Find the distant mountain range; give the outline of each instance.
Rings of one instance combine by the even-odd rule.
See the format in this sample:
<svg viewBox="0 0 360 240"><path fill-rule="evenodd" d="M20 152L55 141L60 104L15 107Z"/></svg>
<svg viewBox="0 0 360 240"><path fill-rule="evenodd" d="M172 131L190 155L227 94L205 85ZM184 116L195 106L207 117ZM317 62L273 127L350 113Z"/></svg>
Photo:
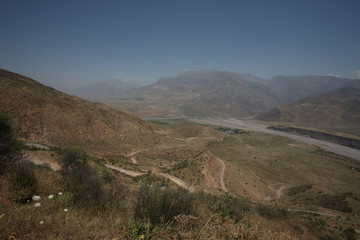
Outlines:
<svg viewBox="0 0 360 240"><path fill-rule="evenodd" d="M349 87L345 87L338 90L307 98L282 106L274 108L266 112L259 114L256 119L264 121L289 122L305 126L312 126L322 128L326 128L335 130L340 128L346 132L360 135L360 89Z"/></svg>
<svg viewBox="0 0 360 240"><path fill-rule="evenodd" d="M308 97L314 96L339 89L343 87L349 87L360 88L360 80L356 79L350 79L327 76L286 76L280 75L268 80L263 79L249 74L234 73L225 71L209 70L202 70L200 71L182 71L177 76L162 78L153 84L119 93L117 100L107 101L103 101L108 104L135 115L142 117L152 116L153 117L169 117L189 116L193 117L204 116L223 116L250 117L279 106Z"/></svg>
<svg viewBox="0 0 360 240"><path fill-rule="evenodd" d="M117 81L106 82L84 88L92 99L107 97L111 101L101 100L116 108L141 117L157 118L162 117L204 117L211 116L234 117L253 117L258 115L257 120L287 122L318 127L319 126L332 128L337 127L348 132L354 131L360 134L359 99L360 80L323 76L279 76L266 80L247 74L242 74L223 71L209 70L201 71L184 71L173 77L162 78L155 83L143 87L130 89L123 91ZM37 141L55 145L74 144L79 142L86 143L87 147L114 149L127 148L142 143L153 144L159 140L158 136L151 131L151 126L136 118L102 104L89 102L79 98L65 94L26 77L4 70L0 70L0 108L4 110L10 114L21 136L31 141ZM105 146L104 142L112 142Z"/></svg>
<svg viewBox="0 0 360 240"><path fill-rule="evenodd" d="M97 83L90 84L75 88L68 91L70 94L78 96L85 99L92 100L105 99L112 98L116 98L120 96L126 91L133 88L139 87L139 85L131 81L124 80L118 79L111 79L113 80L109 80Z"/></svg>
<svg viewBox="0 0 360 240"><path fill-rule="evenodd" d="M63 147L66 146L79 145L90 151L125 151L138 146L150 146L160 141L160 137L152 131L152 126L145 122L137 118L116 110L104 104L91 102L72 96L65 94L50 87L45 86L39 83L34 80L21 75L0 69L0 109L8 114L12 120L12 122L17 131L17 135L28 141Z"/></svg>
<svg viewBox="0 0 360 240"><path fill-rule="evenodd" d="M278 99L272 95L265 85L261 84L263 80L247 74L245 75L228 72L211 70L204 70L202 71L191 71L181 72L178 76L165 78L162 78L155 83L144 87L132 89L121 96L124 98L140 98L150 102L161 102L176 105L184 115L202 114L202 116L225 115L249 116L273 107L279 105Z"/></svg>
<svg viewBox="0 0 360 240"><path fill-rule="evenodd" d="M325 93L339 89L343 87L349 87L360 88L360 79L353 79L341 78L330 76L289 76L279 75L269 80L266 84L273 94L281 99L282 103L290 103L297 100Z"/></svg>

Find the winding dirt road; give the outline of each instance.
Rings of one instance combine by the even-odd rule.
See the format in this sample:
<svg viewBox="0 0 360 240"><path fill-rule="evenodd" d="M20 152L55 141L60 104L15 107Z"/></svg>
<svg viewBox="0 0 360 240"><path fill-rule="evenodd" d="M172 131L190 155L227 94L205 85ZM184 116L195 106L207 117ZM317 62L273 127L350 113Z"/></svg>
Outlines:
<svg viewBox="0 0 360 240"><path fill-rule="evenodd" d="M218 170L218 182L219 180L221 190L225 192L228 192L228 190L225 184L224 180L224 176L226 167L224 161L213 154L213 153L210 152L206 154L211 158L215 160L220 164L220 168Z"/></svg>
<svg viewBox="0 0 360 240"><path fill-rule="evenodd" d="M128 170L118 167L107 164L104 165L109 168L117 171L126 175L133 177L141 176L146 174L147 173L142 173L129 170Z"/></svg>
<svg viewBox="0 0 360 240"><path fill-rule="evenodd" d="M286 137L294 140L317 146L331 152L351 158L360 161L360 150L355 149L334 143L302 136L292 134L268 129L266 125L262 125L249 122L245 122L237 119L231 118L226 119L220 118L197 118L188 120L201 124L220 126L232 128L236 128L251 131L273 134Z"/></svg>
<svg viewBox="0 0 360 240"><path fill-rule="evenodd" d="M152 174L157 175L162 177L167 178L179 186L185 189L189 190L189 192L195 192L195 188L191 186L191 185L180 179L176 177L169 174L152 171ZM124 169L122 168L107 164L104 165L109 168L117 171L123 174L133 177L141 176L146 174L147 173L141 172L137 172L129 170Z"/></svg>
<svg viewBox="0 0 360 240"><path fill-rule="evenodd" d="M129 153L124 156L129 157L130 157L130 161L131 160L133 164L138 164L138 162L136 158L136 154L142 152L147 151L145 150L136 150L138 151L134 151Z"/></svg>
<svg viewBox="0 0 360 240"><path fill-rule="evenodd" d="M346 218L342 216L337 214L321 212L317 211L304 210L300 209L295 209L289 208L286 210L290 211L297 212L309 213L323 216L329 217L333 217L337 218L346 219Z"/></svg>
<svg viewBox="0 0 360 240"><path fill-rule="evenodd" d="M169 174L157 172L152 172L156 175L157 175L167 178L179 186L185 189L189 190L189 192L195 192L195 188L191 186L189 186L191 185L178 178Z"/></svg>

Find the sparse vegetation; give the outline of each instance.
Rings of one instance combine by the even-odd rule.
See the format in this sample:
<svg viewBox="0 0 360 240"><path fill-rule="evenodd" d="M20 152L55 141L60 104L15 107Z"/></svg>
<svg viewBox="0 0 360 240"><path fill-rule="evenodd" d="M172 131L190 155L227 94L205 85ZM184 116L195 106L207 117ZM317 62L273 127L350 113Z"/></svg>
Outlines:
<svg viewBox="0 0 360 240"><path fill-rule="evenodd" d="M64 172L69 171L69 170L80 166L85 164L87 159L85 151L80 148L76 147L69 147L62 150L61 149L60 159L60 163Z"/></svg>
<svg viewBox="0 0 360 240"><path fill-rule="evenodd" d="M354 228L350 227L348 228L344 230L343 229L343 234L346 239L349 240L356 240L357 236L357 234Z"/></svg>
<svg viewBox="0 0 360 240"><path fill-rule="evenodd" d="M292 215L288 210L283 208L272 206L262 205L258 205L256 209L257 212L262 216L269 219L281 220L285 220L291 217Z"/></svg>
<svg viewBox="0 0 360 240"><path fill-rule="evenodd" d="M16 201L21 203L25 201L30 198L35 193L37 189L38 181L34 172L34 165L30 162L25 160L21 160L16 163L13 168L14 172L14 175L12 180L13 186L17 193L16 194L16 198L15 196Z"/></svg>
<svg viewBox="0 0 360 240"><path fill-rule="evenodd" d="M44 137L45 145L58 144L47 150L32 149L23 151L36 165L23 161L15 161L19 149L12 130L2 132L1 145L4 141L12 146L4 155L9 161L9 170L0 175L0 239L11 239L204 239L354 239L359 228L359 200L358 175L359 163L338 155L329 153L316 147L277 136L228 128L217 129L180 120L159 120L164 125L155 126L125 115L125 126L119 114L108 110L104 105L93 115L69 115L72 121L96 128L96 136L80 136L83 131L69 125L70 134L59 141L62 128L48 128L55 140ZM146 174L134 178L105 167L109 163L116 167ZM61 150L65 140L73 137L72 133L76 133L74 138L84 150L72 147ZM191 192L175 188L180 184L170 180L165 173L191 186ZM57 114L54 119L47 116L52 125L69 123ZM59 103L77 104L72 97L61 95ZM41 196L41 206L35 208L32 198L34 194ZM34 134L40 134L44 125L41 121ZM39 106L43 98L32 93ZM89 103L82 103L85 110L95 106ZM219 173L219 162L223 162L224 170ZM40 164L57 165L57 170ZM1 126L9 126L9 120L4 120ZM107 133L103 137L98 135L99 131ZM299 212L303 208L313 212ZM39 114L36 109L29 109L35 114ZM316 216L318 212L330 214ZM223 191L220 182L228 189ZM57 171L60 162L62 170ZM222 161L214 161L215 156ZM70 111L66 104L65 110ZM28 134L32 131L22 131Z"/></svg>
<svg viewBox="0 0 360 240"><path fill-rule="evenodd" d="M94 169L93 169L87 165L81 165L68 171L65 177L67 189L72 193L72 198L75 204L83 207L88 206L93 206L100 207L105 204L105 190L102 182L100 178Z"/></svg>
<svg viewBox="0 0 360 240"><path fill-rule="evenodd" d="M214 128L217 130L221 132L232 134L242 134L249 135L250 133L251 132L241 130L239 129L228 128L222 127L217 127L219 128Z"/></svg>
<svg viewBox="0 0 360 240"><path fill-rule="evenodd" d="M251 207L249 200L237 198L230 196L225 196L227 195L224 196L216 197L211 200L210 203L210 208L215 214L219 214L221 216L225 219L232 219L236 222L238 222L243 219L246 213L250 211ZM207 197L211 199L210 195Z"/></svg>
<svg viewBox="0 0 360 240"><path fill-rule="evenodd" d="M0 174L4 172L9 163L13 162L17 159L19 158L20 143L17 140L14 134L13 128L12 127L8 118L4 112L0 111Z"/></svg>
<svg viewBox="0 0 360 240"><path fill-rule="evenodd" d="M148 220L153 224L168 224L173 221L175 216L182 214L191 215L195 215L194 196L185 190L181 189L175 190L161 187L157 185L144 184L139 187L137 193L137 197L135 205L135 218L138 219Z"/></svg>
<svg viewBox="0 0 360 240"><path fill-rule="evenodd" d="M294 187L291 188L287 190L287 194L290 196L292 196L296 195L300 193L304 193L306 191L311 189L313 185L312 184L308 184L306 185L302 185Z"/></svg>

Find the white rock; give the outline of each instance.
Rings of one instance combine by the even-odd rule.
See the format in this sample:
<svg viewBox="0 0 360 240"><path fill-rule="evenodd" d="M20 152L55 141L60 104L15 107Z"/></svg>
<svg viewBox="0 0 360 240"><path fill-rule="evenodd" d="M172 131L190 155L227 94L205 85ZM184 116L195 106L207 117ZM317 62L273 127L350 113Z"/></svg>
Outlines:
<svg viewBox="0 0 360 240"><path fill-rule="evenodd" d="M58 195L62 195L64 193L60 192L59 191Z"/></svg>
<svg viewBox="0 0 360 240"><path fill-rule="evenodd" d="M50 195L49 194L48 199L53 199L54 197L54 195Z"/></svg>
<svg viewBox="0 0 360 240"><path fill-rule="evenodd" d="M44 224L44 221L40 221L40 224Z"/></svg>
<svg viewBox="0 0 360 240"><path fill-rule="evenodd" d="M68 209L66 208L65 207L64 212L68 212Z"/></svg>
<svg viewBox="0 0 360 240"><path fill-rule="evenodd" d="M41 205L41 203L35 203L34 206L36 207L40 207Z"/></svg>
<svg viewBox="0 0 360 240"><path fill-rule="evenodd" d="M37 195L34 195L32 198L33 201L40 201L41 199L41 197Z"/></svg>

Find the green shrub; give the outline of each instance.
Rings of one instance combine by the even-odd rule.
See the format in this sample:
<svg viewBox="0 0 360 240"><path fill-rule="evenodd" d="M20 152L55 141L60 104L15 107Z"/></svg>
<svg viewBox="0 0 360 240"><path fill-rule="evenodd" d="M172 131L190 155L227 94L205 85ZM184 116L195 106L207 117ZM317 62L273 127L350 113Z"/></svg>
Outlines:
<svg viewBox="0 0 360 240"><path fill-rule="evenodd" d="M326 232L326 225L327 227L326 221L320 218L316 218L310 217L306 223L306 225L309 231L319 236L324 234L323 233L325 230Z"/></svg>
<svg viewBox="0 0 360 240"><path fill-rule="evenodd" d="M343 229L343 234L345 238L345 239L352 240L356 240L357 238L357 234L355 229L351 227L348 228L344 230Z"/></svg>
<svg viewBox="0 0 360 240"><path fill-rule="evenodd" d="M352 208L349 206L347 201L346 198L353 195L350 193L341 193L343 194L327 195L328 194L320 196L319 196L317 200L320 207L321 206L327 208L336 210L349 213L352 212Z"/></svg>
<svg viewBox="0 0 360 240"><path fill-rule="evenodd" d="M64 172L69 171L69 170L78 166L83 165L86 163L86 155L85 151L77 147L70 147L63 149L60 153L60 165L61 165Z"/></svg>
<svg viewBox="0 0 360 240"><path fill-rule="evenodd" d="M313 184L309 184L305 185L302 185L293 187L288 189L287 191L287 195L289 196L293 196L304 192L311 189L313 186Z"/></svg>
<svg viewBox="0 0 360 240"><path fill-rule="evenodd" d="M0 111L0 173L3 173L8 165L10 163L18 159L18 158L20 154L19 149L20 151L20 143L17 141L12 128L10 124L10 122L8 118L4 113Z"/></svg>
<svg viewBox="0 0 360 240"><path fill-rule="evenodd" d="M339 237L335 235L321 234L320 235L318 234L320 236L318 236L320 240L340 240L340 239Z"/></svg>
<svg viewBox="0 0 360 240"><path fill-rule="evenodd" d="M141 223L141 224L130 226L126 234L126 239L152 239L160 230L161 229L149 223Z"/></svg>
<svg viewBox="0 0 360 240"><path fill-rule="evenodd" d="M181 214L192 215L194 214L194 198L192 194L187 191L183 189L165 189L158 186L153 186L148 184L144 184L139 187L137 194L137 197L135 205L135 218L149 221L153 224L166 224L172 221L174 217Z"/></svg>
<svg viewBox="0 0 360 240"><path fill-rule="evenodd" d="M222 197L217 197L214 199L210 201L210 209L214 212L220 215L226 219L234 219L236 223L237 222L241 220L244 216L246 212L250 211L251 207L249 200L241 199L231 196L220 196Z"/></svg>
<svg viewBox="0 0 360 240"><path fill-rule="evenodd" d="M282 220L287 219L291 216L291 214L288 210L281 208L273 206L262 205L258 205L256 209L257 212L263 217L270 219L278 219Z"/></svg>

